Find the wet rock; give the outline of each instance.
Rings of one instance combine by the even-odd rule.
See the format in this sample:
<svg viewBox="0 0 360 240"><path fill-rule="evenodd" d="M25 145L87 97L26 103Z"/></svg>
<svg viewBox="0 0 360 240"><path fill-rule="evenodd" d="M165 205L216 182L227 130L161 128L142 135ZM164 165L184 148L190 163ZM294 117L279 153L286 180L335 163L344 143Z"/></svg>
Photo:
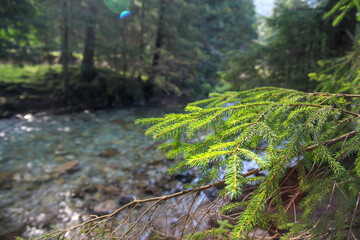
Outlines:
<svg viewBox="0 0 360 240"><path fill-rule="evenodd" d="M154 195L159 195L161 192L161 190L155 186L151 185L150 186L146 186L143 191L144 191L145 194Z"/></svg>
<svg viewBox="0 0 360 240"><path fill-rule="evenodd" d="M55 150L57 151L54 152L55 156L64 156L70 154L66 151Z"/></svg>
<svg viewBox="0 0 360 240"><path fill-rule="evenodd" d="M179 191L181 190L180 187L182 184L177 181L173 180L174 181L166 182L161 186L163 190L170 191L170 193L174 193Z"/></svg>
<svg viewBox="0 0 360 240"><path fill-rule="evenodd" d="M251 239L269 239L271 238L270 234L266 231L262 229L257 228L255 229L248 234L249 237L251 237Z"/></svg>
<svg viewBox="0 0 360 240"><path fill-rule="evenodd" d="M11 182L12 183L7 183L1 186L0 189L6 190L10 190L14 188L15 186L15 184Z"/></svg>
<svg viewBox="0 0 360 240"><path fill-rule="evenodd" d="M120 169L127 170L125 169L124 168L123 164L117 163L109 163L108 166L109 167L112 169Z"/></svg>
<svg viewBox="0 0 360 240"><path fill-rule="evenodd" d="M82 133L81 134L82 137L88 137L92 135L88 132L84 132Z"/></svg>
<svg viewBox="0 0 360 240"><path fill-rule="evenodd" d="M98 156L103 157L112 157L119 153L117 149L113 148L109 148L104 151L98 154Z"/></svg>
<svg viewBox="0 0 360 240"><path fill-rule="evenodd" d="M8 111L5 111L0 113L0 118L8 118L12 116L12 113Z"/></svg>
<svg viewBox="0 0 360 240"><path fill-rule="evenodd" d="M63 174L63 173L67 173L76 171L80 169L79 164L75 161L70 161L68 162L63 164L57 167L53 170L53 172Z"/></svg>
<svg viewBox="0 0 360 240"><path fill-rule="evenodd" d="M133 174L134 179L138 181L143 181L147 180L151 178L152 177L147 175L149 174L145 173L143 173L145 172L141 170L139 171L138 171L134 173Z"/></svg>
<svg viewBox="0 0 360 240"><path fill-rule="evenodd" d="M179 219L175 217L161 216L154 220L153 226L157 233L161 235L162 233L165 236L173 231L174 226L178 220ZM163 239L162 237L161 239Z"/></svg>
<svg viewBox="0 0 360 240"><path fill-rule="evenodd" d="M135 126L134 123L130 122L132 123L127 122L122 119L115 119L109 122L116 124L117 124L121 126L126 130L130 130L134 129Z"/></svg>
<svg viewBox="0 0 360 240"><path fill-rule="evenodd" d="M55 156L54 160L58 162L61 162L65 160L66 159L62 156Z"/></svg>
<svg viewBox="0 0 360 240"><path fill-rule="evenodd" d="M77 189L72 191L71 192L71 197L74 198L78 198L83 199L85 194L85 192L81 189Z"/></svg>
<svg viewBox="0 0 360 240"><path fill-rule="evenodd" d="M0 155L0 162L4 162L3 163L8 161L12 159L8 157L7 158L3 157L1 157Z"/></svg>
<svg viewBox="0 0 360 240"><path fill-rule="evenodd" d="M98 215L102 215L111 213L117 209L119 207L118 202L119 201L113 200L107 200L102 202L101 202L95 205L92 209L94 213Z"/></svg>
<svg viewBox="0 0 360 240"><path fill-rule="evenodd" d="M98 191L98 188L95 186L90 185L88 186L84 186L77 189L71 191L71 197L74 198L78 198L82 199L84 198L86 193L94 193Z"/></svg>
<svg viewBox="0 0 360 240"><path fill-rule="evenodd" d="M90 185L85 187L84 186L83 191L86 193L94 193L98 191L98 188L96 186Z"/></svg>
<svg viewBox="0 0 360 240"><path fill-rule="evenodd" d="M1 172L0 175L0 189L3 189L4 185L5 185L9 184L12 180L12 173L10 172Z"/></svg>
<svg viewBox="0 0 360 240"><path fill-rule="evenodd" d="M127 196L123 196L119 198L118 198L117 202L118 200L118 205L121 206L125 205L131 202L136 199L134 195L125 195Z"/></svg>
<svg viewBox="0 0 360 240"><path fill-rule="evenodd" d="M76 156L71 154L67 155L64 157L68 160L72 160L76 159Z"/></svg>
<svg viewBox="0 0 360 240"><path fill-rule="evenodd" d="M55 175L55 174L45 174L41 175L37 177L36 178L36 182L38 182L42 183L47 182L53 179L54 179Z"/></svg>
<svg viewBox="0 0 360 240"><path fill-rule="evenodd" d="M21 236L21 235L24 231L25 230L25 226L22 224L15 225L13 226L9 226L5 224L1 224L0 229L0 239L3 240L14 240L17 236Z"/></svg>
<svg viewBox="0 0 360 240"><path fill-rule="evenodd" d="M181 181L183 183L191 183L194 178L196 177L194 173L190 171L189 171L176 175L175 174L175 179Z"/></svg>
<svg viewBox="0 0 360 240"><path fill-rule="evenodd" d="M63 185L65 183L65 179L64 178L60 178L59 180L58 178L57 185L59 186Z"/></svg>
<svg viewBox="0 0 360 240"><path fill-rule="evenodd" d="M24 173L24 176L23 174L22 179L23 181L28 183L36 181L35 180L35 178L32 174L28 173Z"/></svg>
<svg viewBox="0 0 360 240"><path fill-rule="evenodd" d="M58 173L54 172L50 174L51 178L51 179L55 179L59 178L60 174L61 173Z"/></svg>
<svg viewBox="0 0 360 240"><path fill-rule="evenodd" d="M21 174L20 173L16 173L12 175L12 180L15 181L20 182L22 178L21 179Z"/></svg>
<svg viewBox="0 0 360 240"><path fill-rule="evenodd" d="M117 187L113 185L108 185L110 186L98 186L98 190L107 195L117 196L121 194L122 190Z"/></svg>
<svg viewBox="0 0 360 240"><path fill-rule="evenodd" d="M28 223L29 221L28 225L31 226L38 228L46 228L50 226L55 222L57 218L55 214L47 213L46 213L42 212L44 213L40 213L35 216L29 218Z"/></svg>

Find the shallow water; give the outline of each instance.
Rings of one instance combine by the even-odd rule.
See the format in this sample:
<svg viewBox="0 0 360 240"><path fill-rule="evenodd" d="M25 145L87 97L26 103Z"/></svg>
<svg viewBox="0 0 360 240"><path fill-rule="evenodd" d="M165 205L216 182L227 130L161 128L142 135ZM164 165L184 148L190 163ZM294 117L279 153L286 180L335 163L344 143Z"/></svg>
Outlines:
<svg viewBox="0 0 360 240"><path fill-rule="evenodd" d="M167 110L144 108L132 108L120 110L110 111L85 112L58 116L48 116L44 114L34 115L30 114L0 121L0 235L11 232L22 232L25 237L37 236L47 230L50 226L65 227L74 222L82 221L84 216L99 203L105 200L112 199L116 200L121 196L132 195L142 197L143 192L138 189L133 189L133 184L141 181L134 176L134 171L145 171L149 179L143 179L142 184L150 184L167 170L166 159L162 153L157 150L157 144L144 135L144 129L134 124L135 120L143 117L162 116ZM63 174L53 173L55 168L69 161L76 161L80 168L77 172ZM74 197L80 191L95 187L104 191L90 191L86 196ZM146 167L156 162L161 162L155 167ZM112 189L106 190L109 185Z"/></svg>
<svg viewBox="0 0 360 240"><path fill-rule="evenodd" d="M159 196L182 190L184 183L196 182L196 177L192 171L179 176L171 177L166 174L168 167L173 164L173 160L166 158L164 154L157 150L159 144L144 135L145 129L134 124L136 119L146 117L158 117L168 112L178 112L182 109L134 108L118 110L89 112L85 111L80 113L51 116L44 114L17 116L17 118L0 120L0 240L10 236L19 235L26 237L37 237L54 227L62 229L87 220L90 214L99 215L109 213L115 210L123 203L134 197L138 199L154 196ZM60 165L74 161L79 164L74 171L64 173L56 171ZM178 217L187 212L186 207L173 208L172 214ZM256 167L253 162L244 162L245 172ZM190 205L192 200L182 203L186 206ZM199 141L206 136L199 136ZM204 196L206 202L208 197Z"/></svg>

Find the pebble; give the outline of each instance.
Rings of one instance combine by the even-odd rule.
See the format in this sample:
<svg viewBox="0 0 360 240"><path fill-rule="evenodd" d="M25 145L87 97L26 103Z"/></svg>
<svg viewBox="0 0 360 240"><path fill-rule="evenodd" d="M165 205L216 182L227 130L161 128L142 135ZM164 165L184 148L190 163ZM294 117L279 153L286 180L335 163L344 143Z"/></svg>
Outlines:
<svg viewBox="0 0 360 240"><path fill-rule="evenodd" d="M104 151L98 154L98 156L103 157L108 157L106 158L112 157L119 153L117 149L113 148L109 148Z"/></svg>
<svg viewBox="0 0 360 240"><path fill-rule="evenodd" d="M0 186L12 180L12 173L10 172L1 172L0 175Z"/></svg>
<svg viewBox="0 0 360 240"><path fill-rule="evenodd" d="M119 198L118 199L117 201L119 206L121 206L125 205L129 203L135 199L137 198L133 195L125 195L127 196L123 196Z"/></svg>
<svg viewBox="0 0 360 240"><path fill-rule="evenodd" d="M21 235L25 229L25 226L22 224L18 224L10 226L9 226L6 224L2 224L0 227L0 239L3 240L14 240L15 238L16 237Z"/></svg>
<svg viewBox="0 0 360 240"><path fill-rule="evenodd" d="M79 170L80 168L78 162L74 161L71 161L67 162L59 166L54 169L53 168L53 172L62 174L65 173Z"/></svg>
<svg viewBox="0 0 360 240"><path fill-rule="evenodd" d="M100 215L108 214L116 210L119 206L117 201L115 200L107 200L96 204L92 209L95 214Z"/></svg>
<svg viewBox="0 0 360 240"><path fill-rule="evenodd" d="M117 196L121 194L121 189L113 185L108 185L110 186L98 186L98 190L107 195Z"/></svg>
<svg viewBox="0 0 360 240"><path fill-rule="evenodd" d="M271 238L270 234L266 231L262 229L256 228L247 235L250 237L252 238L250 239L269 239Z"/></svg>
<svg viewBox="0 0 360 240"><path fill-rule="evenodd" d="M29 225L34 227L41 228L45 228L49 227L52 223L53 221L57 219L56 215L48 213L39 213L38 215L29 218Z"/></svg>

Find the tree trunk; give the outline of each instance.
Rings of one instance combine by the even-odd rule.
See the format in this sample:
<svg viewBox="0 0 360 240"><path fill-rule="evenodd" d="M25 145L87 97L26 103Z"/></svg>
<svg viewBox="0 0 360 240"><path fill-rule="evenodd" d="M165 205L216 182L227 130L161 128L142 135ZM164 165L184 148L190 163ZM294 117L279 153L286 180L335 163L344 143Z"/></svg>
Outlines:
<svg viewBox="0 0 360 240"><path fill-rule="evenodd" d="M140 61L143 65L144 55L145 41L144 37L145 31L145 0L142 0L141 5L141 21L140 19L141 24L141 28L140 43L139 51Z"/></svg>
<svg viewBox="0 0 360 240"><path fill-rule="evenodd" d="M116 71L117 71L117 48L115 48L114 51L113 66Z"/></svg>
<svg viewBox="0 0 360 240"><path fill-rule="evenodd" d="M68 100L69 94L69 86L68 88L69 82L68 70L69 56L69 52L70 54L69 47L69 37L68 8L68 0L64 0L63 3L63 23L62 44L62 54L60 60L61 58L62 68L62 72L63 86L62 86L65 99L66 100Z"/></svg>
<svg viewBox="0 0 360 240"><path fill-rule="evenodd" d="M96 23L94 19L96 14L95 9L91 9L89 10L93 13L93 17L88 19L86 28L85 33L85 42L84 46L83 59L81 68L82 76L82 80L86 82L90 82L93 81L96 76L96 70L94 64L95 39L95 31Z"/></svg>
<svg viewBox="0 0 360 240"><path fill-rule="evenodd" d="M163 46L164 30L164 22L165 6L165 2L164 0L160 0L159 5L160 5L159 10L159 17L157 33L156 35L155 48L153 56L152 67L151 71L149 75L149 78L145 83L143 87L144 97L145 95L146 100L150 100L153 97L155 85L155 79L158 73L158 68L160 61L161 54L160 54L162 46Z"/></svg>

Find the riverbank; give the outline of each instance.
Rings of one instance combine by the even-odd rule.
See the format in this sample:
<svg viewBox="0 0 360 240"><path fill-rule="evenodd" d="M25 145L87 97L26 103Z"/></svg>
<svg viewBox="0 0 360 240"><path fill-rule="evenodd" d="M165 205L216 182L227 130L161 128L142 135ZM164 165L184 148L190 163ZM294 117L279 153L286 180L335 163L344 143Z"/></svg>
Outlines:
<svg viewBox="0 0 360 240"><path fill-rule="evenodd" d="M76 112L87 110L114 109L123 107L140 106L155 106L170 105L174 106L193 100L188 98L172 95L160 94L150 102L146 102L142 94L141 85L133 76L124 76L119 72L115 72L109 69L103 68L98 68L97 76L91 83L85 83L80 81L80 70L79 66L71 66L69 69L69 96L65 98L63 92L63 82L60 65L48 66L44 65L28 66L20 67L7 64L2 64L0 67L0 118L8 118L20 114L44 112L52 114L60 114Z"/></svg>

